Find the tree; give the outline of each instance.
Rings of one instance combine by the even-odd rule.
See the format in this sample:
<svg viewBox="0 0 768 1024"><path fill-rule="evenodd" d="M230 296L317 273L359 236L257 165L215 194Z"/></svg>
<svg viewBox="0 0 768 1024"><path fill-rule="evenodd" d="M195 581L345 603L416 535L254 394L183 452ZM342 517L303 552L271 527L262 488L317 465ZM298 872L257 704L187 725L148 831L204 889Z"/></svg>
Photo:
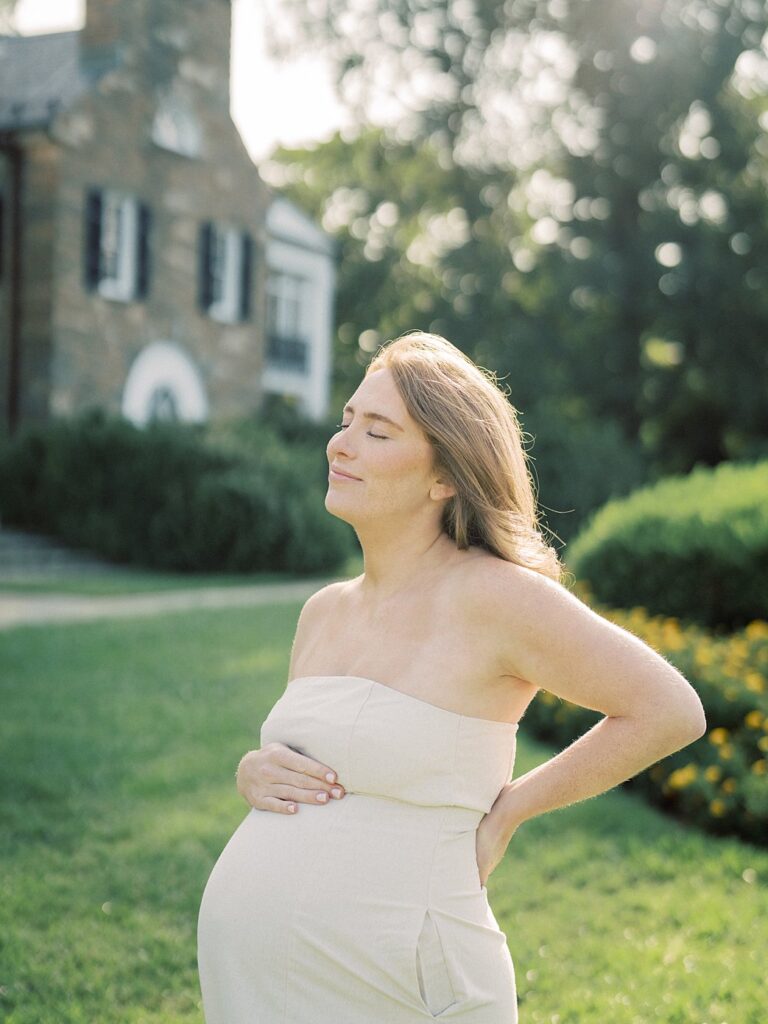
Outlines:
<svg viewBox="0 0 768 1024"><path fill-rule="evenodd" d="M639 439L663 470L684 470L697 463L748 455L766 446L768 419L763 387L768 301L765 277L768 209L765 198L768 11L753 0L508 0L503 4L486 0L369 0L352 8L343 0L283 0L294 21L277 46L321 45L337 60L340 93L365 121L383 90L403 110L379 138L381 163L398 154L378 203L392 202L412 181L398 176L420 165L433 176L420 219L422 241L398 228L391 233L394 250L376 258L382 231L369 208L352 221L374 270L356 268L367 287L358 291L373 312L381 291L380 316L367 321L381 334L419 314L481 359L513 373L521 402L543 392L594 416L617 421L629 442ZM361 200L378 157L369 147L362 163L348 162L347 185ZM411 252L440 250L428 270L401 263L406 239ZM340 144L326 156L344 165ZM440 243L446 231L463 242Z"/></svg>

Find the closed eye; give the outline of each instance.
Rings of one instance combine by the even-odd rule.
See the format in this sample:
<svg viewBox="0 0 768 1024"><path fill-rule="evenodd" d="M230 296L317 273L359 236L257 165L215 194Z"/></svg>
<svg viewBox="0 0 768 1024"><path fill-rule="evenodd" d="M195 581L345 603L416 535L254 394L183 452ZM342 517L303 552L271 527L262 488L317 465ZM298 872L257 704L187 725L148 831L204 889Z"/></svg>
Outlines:
<svg viewBox="0 0 768 1024"><path fill-rule="evenodd" d="M372 433L368 430L367 435L379 439L390 439L384 435L379 435ZM350 424L344 424L340 423L335 425L340 429L345 429Z"/></svg>

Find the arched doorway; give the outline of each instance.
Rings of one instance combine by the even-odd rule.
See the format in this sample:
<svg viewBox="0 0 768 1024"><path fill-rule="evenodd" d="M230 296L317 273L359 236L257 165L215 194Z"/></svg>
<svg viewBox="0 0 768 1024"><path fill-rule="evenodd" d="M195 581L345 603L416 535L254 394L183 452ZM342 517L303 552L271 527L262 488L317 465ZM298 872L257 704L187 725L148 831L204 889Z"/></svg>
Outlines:
<svg viewBox="0 0 768 1024"><path fill-rule="evenodd" d="M138 426L143 426L153 420L175 420L199 422L207 420L209 412L208 400L202 377L196 365L180 345L167 341L156 341L148 345L141 351L132 364L125 383L122 400L122 414Z"/></svg>

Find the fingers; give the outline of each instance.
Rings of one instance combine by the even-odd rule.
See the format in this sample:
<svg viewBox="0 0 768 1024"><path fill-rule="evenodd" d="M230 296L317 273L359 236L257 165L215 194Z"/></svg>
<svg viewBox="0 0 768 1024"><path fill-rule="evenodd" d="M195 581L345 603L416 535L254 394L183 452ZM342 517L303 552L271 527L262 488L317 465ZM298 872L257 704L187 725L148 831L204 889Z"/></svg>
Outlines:
<svg viewBox="0 0 768 1024"><path fill-rule="evenodd" d="M270 797L262 797L257 805L253 804L256 809L286 813L290 814L295 813L296 808L295 804L278 798L269 796Z"/></svg>
<svg viewBox="0 0 768 1024"><path fill-rule="evenodd" d="M288 788L292 787L297 791L287 794L303 802L319 802L326 802L330 799L340 799L344 794L344 787L338 782L336 772L328 766L287 746L283 746L276 770L271 776L273 784L272 789ZM272 762L268 761L264 765L269 776ZM302 791L307 791L308 796Z"/></svg>
<svg viewBox="0 0 768 1024"><path fill-rule="evenodd" d="M283 743L271 743L257 751L251 751L241 759L237 772L237 789L253 808L295 814L300 803L324 804L334 799L341 799L345 794L344 787L338 782L335 770Z"/></svg>
<svg viewBox="0 0 768 1024"><path fill-rule="evenodd" d="M341 799L344 794L342 787L333 786L333 792L296 787L285 784L275 784L270 787L270 793L286 801L291 800L301 803L322 804Z"/></svg>
<svg viewBox="0 0 768 1024"><path fill-rule="evenodd" d="M250 804L258 809L272 810L287 813L296 813L298 803L319 804L329 803L332 799L341 799L344 794L342 787L333 786L333 791L330 795L324 790L319 791L279 784L272 784L269 788L269 795L265 795L260 789L246 785L241 788L241 793Z"/></svg>
<svg viewBox="0 0 768 1024"><path fill-rule="evenodd" d="M285 767L301 776L302 780L291 780L294 785L305 787L322 788L328 793L332 786L341 788L337 780L336 772L328 766L311 758L306 756L290 747L285 746L282 763Z"/></svg>

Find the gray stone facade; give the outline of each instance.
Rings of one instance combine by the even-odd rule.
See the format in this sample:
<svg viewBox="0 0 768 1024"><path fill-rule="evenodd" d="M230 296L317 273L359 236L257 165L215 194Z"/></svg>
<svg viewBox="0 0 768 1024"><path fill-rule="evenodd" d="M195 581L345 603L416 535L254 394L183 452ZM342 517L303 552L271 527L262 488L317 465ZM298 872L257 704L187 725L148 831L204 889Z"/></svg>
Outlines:
<svg viewBox="0 0 768 1024"><path fill-rule="evenodd" d="M229 97L230 0L88 0L84 31L1 41L28 70L35 52L48 63L25 86L15 77L20 96L0 106L0 253L0 423L5 429L98 405L119 413L124 407L126 380L139 355L160 341L190 363L203 384L211 417L249 413L259 407L266 331L266 216L271 197L231 120ZM86 285L88 190L116 190L135 199L147 210L144 293L128 299L109 297ZM249 259L242 258L242 286L248 289L247 309L230 323L215 319L199 304L200 230L204 222L228 225L250 239Z"/></svg>

